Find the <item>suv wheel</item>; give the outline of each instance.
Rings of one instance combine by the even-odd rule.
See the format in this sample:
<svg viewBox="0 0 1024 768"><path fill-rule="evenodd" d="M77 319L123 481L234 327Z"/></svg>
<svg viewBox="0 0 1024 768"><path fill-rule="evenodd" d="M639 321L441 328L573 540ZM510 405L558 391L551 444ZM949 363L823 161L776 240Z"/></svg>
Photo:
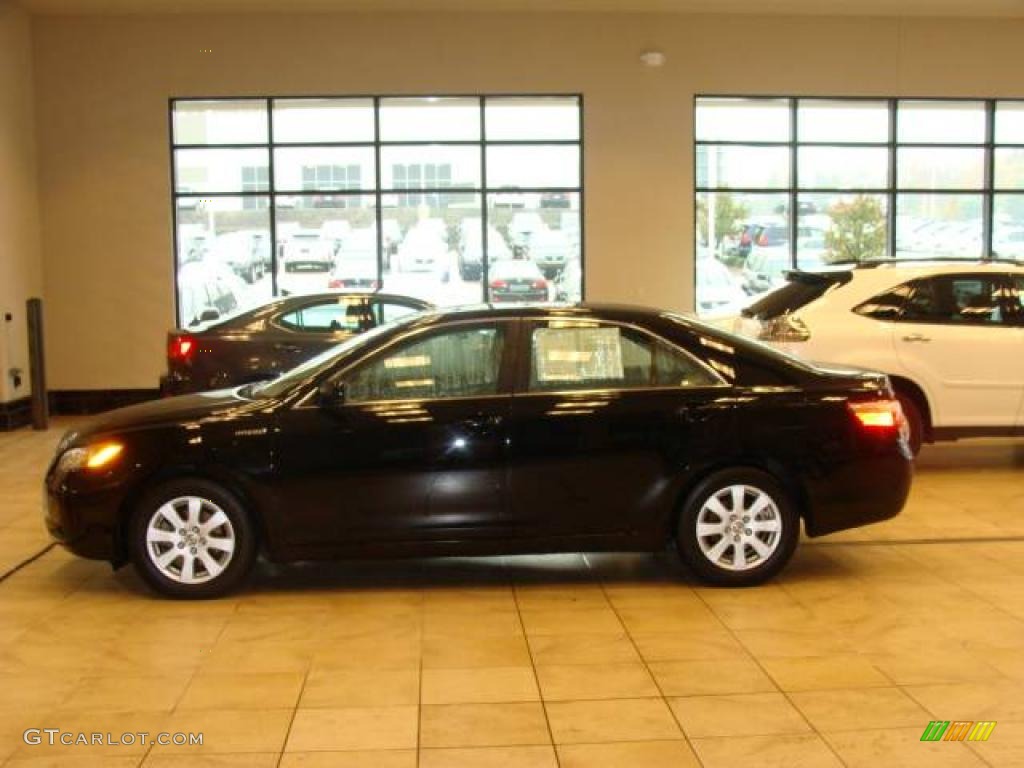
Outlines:
<svg viewBox="0 0 1024 768"><path fill-rule="evenodd" d="M206 598L220 596L235 588L248 574L255 559L255 530L249 517L235 497L214 483L198 479L174 481L160 486L147 495L138 506L132 519L130 547L136 569L149 586L159 593L175 598Z"/></svg>
<svg viewBox="0 0 1024 768"><path fill-rule="evenodd" d="M901 391L896 391L896 397L899 402L908 426L909 436L908 440L910 449L913 455L917 456L923 443L924 423L920 406L915 398Z"/></svg>
<svg viewBox="0 0 1024 768"><path fill-rule="evenodd" d="M756 469L732 469L718 472L701 482L685 500L678 522L676 543L682 559L703 581L725 586L747 586L761 583L775 575L786 565L795 550L799 534L799 518L788 496L769 474Z"/></svg>

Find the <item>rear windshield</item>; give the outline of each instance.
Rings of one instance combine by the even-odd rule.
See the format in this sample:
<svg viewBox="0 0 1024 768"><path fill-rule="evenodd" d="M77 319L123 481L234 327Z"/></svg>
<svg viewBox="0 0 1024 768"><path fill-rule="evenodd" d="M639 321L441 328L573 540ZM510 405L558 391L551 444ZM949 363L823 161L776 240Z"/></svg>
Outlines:
<svg viewBox="0 0 1024 768"><path fill-rule="evenodd" d="M284 267L286 272L291 273L315 273L328 272L331 266L329 262L317 260L318 261L286 261Z"/></svg>
<svg viewBox="0 0 1024 768"><path fill-rule="evenodd" d="M847 282L850 277L850 272L839 272L828 274L790 273L785 284L750 305L742 311L743 316L762 320L766 320L793 313L822 296L834 285Z"/></svg>

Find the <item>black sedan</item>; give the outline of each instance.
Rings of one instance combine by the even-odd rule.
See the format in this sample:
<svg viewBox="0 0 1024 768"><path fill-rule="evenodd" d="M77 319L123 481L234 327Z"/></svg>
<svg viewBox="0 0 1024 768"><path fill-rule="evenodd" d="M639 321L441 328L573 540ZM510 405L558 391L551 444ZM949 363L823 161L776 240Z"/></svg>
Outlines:
<svg viewBox="0 0 1024 768"><path fill-rule="evenodd" d="M166 395L203 391L270 379L350 337L409 314L430 308L430 304L414 298L376 293L327 293L283 298L208 325L200 330L175 330L168 333L167 348L168 373L161 378L161 392Z"/></svg>
<svg viewBox="0 0 1024 768"><path fill-rule="evenodd" d="M889 518L901 511L913 476L902 414L884 374L821 369L676 314L626 307L549 305L425 312L388 324L345 342L271 382L159 401L115 411L64 437L46 477L48 530L78 555L134 565L152 587L171 596L198 597L221 594L242 582L258 553L275 562L358 556L437 555L612 550L657 551L671 541L698 577L727 586L758 583L781 571L797 545L801 519L808 535L816 536Z"/></svg>

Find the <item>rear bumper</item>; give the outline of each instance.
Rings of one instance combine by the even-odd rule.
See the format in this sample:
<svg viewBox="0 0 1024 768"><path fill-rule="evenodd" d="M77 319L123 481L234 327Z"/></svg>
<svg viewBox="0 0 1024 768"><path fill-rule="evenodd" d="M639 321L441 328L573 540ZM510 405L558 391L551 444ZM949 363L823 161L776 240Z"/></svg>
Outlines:
<svg viewBox="0 0 1024 768"><path fill-rule="evenodd" d="M886 520L894 517L903 509L911 488L913 473L913 464L907 448L893 444L889 448L839 465L809 480L806 485L807 499L805 526L808 535L814 537Z"/></svg>

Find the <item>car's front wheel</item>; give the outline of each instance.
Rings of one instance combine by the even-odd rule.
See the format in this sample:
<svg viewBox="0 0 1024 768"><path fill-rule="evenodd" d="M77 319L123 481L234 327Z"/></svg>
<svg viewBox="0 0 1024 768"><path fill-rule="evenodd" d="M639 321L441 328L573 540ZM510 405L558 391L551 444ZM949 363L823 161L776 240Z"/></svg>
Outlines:
<svg viewBox="0 0 1024 768"><path fill-rule="evenodd" d="M135 511L130 530L132 558L138 572L148 585L161 594L179 598L208 598L223 595L240 584L251 569L256 555L255 530L247 513L235 497L216 484L202 479L182 479L163 484L147 494Z"/></svg>
<svg viewBox="0 0 1024 768"><path fill-rule="evenodd" d="M771 475L756 469L742 468L717 472L704 480L689 494L680 513L676 535L677 547L684 561L703 581L725 586L748 586L762 583L777 574L791 558L799 538L799 518L788 495Z"/></svg>

